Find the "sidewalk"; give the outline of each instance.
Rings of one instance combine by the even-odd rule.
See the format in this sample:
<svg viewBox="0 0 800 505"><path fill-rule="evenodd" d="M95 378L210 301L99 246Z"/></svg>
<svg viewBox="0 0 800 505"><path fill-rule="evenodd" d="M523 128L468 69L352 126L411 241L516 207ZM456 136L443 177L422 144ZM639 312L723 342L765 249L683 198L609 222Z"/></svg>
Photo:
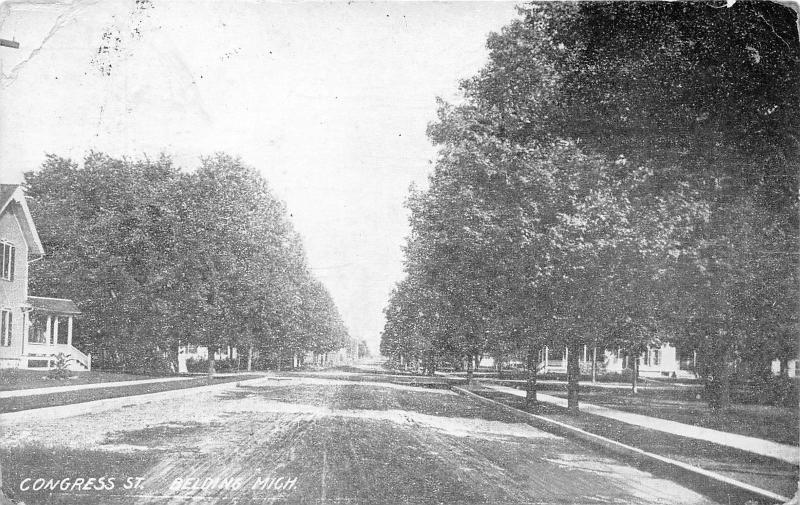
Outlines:
<svg viewBox="0 0 800 505"><path fill-rule="evenodd" d="M800 465L800 447L778 443L762 439L724 432L642 415L630 413L582 402L580 402L581 411L626 423L680 436L711 442L756 454L777 459L795 465ZM522 397L527 396L524 391L504 386L499 386L483 383L486 388L500 392ZM542 393L537 393L537 400L563 407L567 407L567 400Z"/></svg>
<svg viewBox="0 0 800 505"><path fill-rule="evenodd" d="M112 382L102 382L86 384L61 386L14 390L0 391L0 399L16 397L41 395L88 389L121 387L153 383L166 382L195 379L190 375L189 377L167 377L151 379L135 380Z"/></svg>
<svg viewBox="0 0 800 505"><path fill-rule="evenodd" d="M676 383L670 384L659 383L656 381L645 381L638 384L639 389L644 390L674 390L678 388L702 388L702 385ZM627 390L631 389L631 383L601 382L580 381L580 387L587 387L607 389ZM482 383L491 382L522 384L526 384L527 380L517 379L478 378ZM536 384L546 384L567 385L567 380L538 379Z"/></svg>
<svg viewBox="0 0 800 505"><path fill-rule="evenodd" d="M238 381L230 381L222 383L148 393L99 399L69 404L0 413L0 426L6 427L28 423L32 421L46 421L81 415L97 413L129 406L162 400L215 392L235 391L243 384L251 385L257 381L267 381L271 378L267 376L261 376Z"/></svg>

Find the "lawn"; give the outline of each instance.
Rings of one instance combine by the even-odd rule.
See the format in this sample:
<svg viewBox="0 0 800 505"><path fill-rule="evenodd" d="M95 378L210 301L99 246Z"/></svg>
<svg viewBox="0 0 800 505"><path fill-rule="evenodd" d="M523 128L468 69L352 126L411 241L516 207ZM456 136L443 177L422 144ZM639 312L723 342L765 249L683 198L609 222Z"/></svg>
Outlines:
<svg viewBox="0 0 800 505"><path fill-rule="evenodd" d="M711 443L661 432L594 415L583 413L576 415L570 414L565 408L543 403L526 408L524 404L524 398L473 386L471 390L481 395L531 413L544 416L646 451L689 463L786 496L793 496L797 489L798 467L780 461ZM548 429L543 423L540 428Z"/></svg>
<svg viewBox="0 0 800 505"><path fill-rule="evenodd" d="M96 371L73 372L70 378L61 380L49 378L47 370L0 369L0 391L41 388L71 385L92 384L97 383L138 380L153 378L147 376Z"/></svg>
<svg viewBox="0 0 800 505"><path fill-rule="evenodd" d="M102 387L31 396L26 396L6 398L0 403L0 413L4 413L30 409L71 404L103 399L137 395L216 384L239 381L257 377L256 375L244 375L216 377L210 379L206 376L200 376L191 379L176 381L141 384L134 383L129 386L122 386L106 388Z"/></svg>
<svg viewBox="0 0 800 505"><path fill-rule="evenodd" d="M693 393L680 390L641 390L636 396L625 390L612 391L588 388L581 388L581 400L585 402L643 415L651 416L697 426L770 440L780 443L798 445L799 441L798 424L800 420L798 409L761 405L748 405L734 404L730 410L723 412L712 409L704 402L693 399ZM557 388L550 386L545 392L554 396L566 398L566 386Z"/></svg>
<svg viewBox="0 0 800 505"><path fill-rule="evenodd" d="M317 384L302 384L292 383L288 384L250 386L244 385L233 392L225 393L230 397L240 397L255 393L261 398L274 401L289 402L301 401L306 404L315 405L328 405L331 409L342 410L352 409L363 410L394 410L412 412L433 416L478 418L491 421L520 422L514 415L473 401L467 401L461 396L450 391L433 390L429 392L424 390L396 389L357 383L349 384L339 384L334 387L324 387ZM370 395L363 394L366 388L370 389Z"/></svg>
<svg viewBox="0 0 800 505"><path fill-rule="evenodd" d="M339 380L359 382L385 382L397 384L403 384L424 387L444 389L449 389L451 385L457 385L466 384L466 379L462 378L457 378L430 376L411 374L380 374L348 367L335 367L337 368L317 371L302 371L284 373L283 376L290 377L298 377L327 378Z"/></svg>

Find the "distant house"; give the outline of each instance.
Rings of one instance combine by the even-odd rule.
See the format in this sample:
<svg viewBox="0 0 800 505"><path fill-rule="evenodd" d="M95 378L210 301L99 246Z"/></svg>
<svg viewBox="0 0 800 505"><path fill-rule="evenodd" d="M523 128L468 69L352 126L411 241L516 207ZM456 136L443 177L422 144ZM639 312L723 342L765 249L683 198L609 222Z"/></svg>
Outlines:
<svg viewBox="0 0 800 505"><path fill-rule="evenodd" d="M681 369L680 363L676 356L676 348L669 344L664 344L659 347L650 347L638 357L639 371L640 376L667 376L694 377L693 373ZM620 373L631 367L631 357L626 355L621 349L614 350L601 350L597 357L597 362L602 368L605 373ZM540 353L539 361L543 372L557 372L566 373L568 350L560 347L551 349L545 347ZM579 359L579 363L584 366L588 366L592 361L594 353L593 347L583 346Z"/></svg>
<svg viewBox="0 0 800 505"><path fill-rule="evenodd" d="M651 376L690 377L694 378L694 373L682 369L680 360L678 359L677 350L674 346L668 343L664 343L659 347L649 346L646 352L643 352L639 358L639 374L646 377ZM631 363L632 357L628 356L619 349L615 351L605 350L605 361L606 371L619 373L626 369L631 367Z"/></svg>
<svg viewBox="0 0 800 505"><path fill-rule="evenodd" d="M663 343L659 347L651 346L638 357L639 375L643 377L662 377L697 378L695 371L697 367L697 353L681 355L676 347L669 343ZM598 373L620 373L632 368L633 357L629 356L621 349L598 349L597 354ZM539 351L538 360L540 373L566 373L568 352L566 347L551 347L545 346ZM582 370L590 369L594 351L592 347L584 345L579 356L579 364ZM786 372L789 377L796 377L798 373L798 360L788 360L786 368ZM496 365L492 356L484 356L479 365L485 368L492 368ZM781 362L776 359L771 364L773 375L779 375ZM514 361L503 364L513 366Z"/></svg>
<svg viewBox="0 0 800 505"><path fill-rule="evenodd" d="M659 347L651 347L639 357L639 375L644 376L695 377L694 373L683 368L682 363L677 357L676 348L669 344L664 344ZM567 369L568 348L559 346L545 346L539 351L538 360L540 373L566 373ZM596 358L600 373L620 373L631 366L631 358L619 349L613 350L605 350L599 349ZM594 348L584 345L581 349L578 361L582 369L589 368L594 356ZM491 356L485 356L479 364L483 367L492 367L496 364Z"/></svg>
<svg viewBox="0 0 800 505"><path fill-rule="evenodd" d="M80 311L73 301L66 299L28 296L28 264L44 256L44 251L27 205L23 191L19 185L0 185L0 368L48 369L53 367L59 353L67 354L69 368L75 370L90 370L91 358L72 345L73 321Z"/></svg>

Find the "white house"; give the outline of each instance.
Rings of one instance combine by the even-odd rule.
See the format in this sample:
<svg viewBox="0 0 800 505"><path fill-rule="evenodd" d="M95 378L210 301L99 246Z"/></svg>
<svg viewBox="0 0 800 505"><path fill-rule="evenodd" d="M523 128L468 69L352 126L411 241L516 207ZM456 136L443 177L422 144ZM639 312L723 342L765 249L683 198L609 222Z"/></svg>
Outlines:
<svg viewBox="0 0 800 505"><path fill-rule="evenodd" d="M92 358L72 345L74 318L81 313L73 301L65 299L28 296L28 264L44 257L44 251L28 208L22 188L17 185L0 185L0 368L51 369L55 364L56 356L61 353L69 357L68 367L73 370L90 370Z"/></svg>
<svg viewBox="0 0 800 505"><path fill-rule="evenodd" d="M658 348L651 347L639 357L639 373L643 376L695 376L681 369L677 355L676 348L669 344L664 344ZM540 350L538 355L539 371L543 373L566 373L569 350L565 347L552 347L546 346ZM599 353L596 357L596 362L607 373L621 372L630 367L629 358L620 350L610 351L606 350ZM594 359L594 348L585 345L581 348L578 360L582 367L589 365ZM484 357L480 364L483 368L494 366L494 360L490 357Z"/></svg>
<svg viewBox="0 0 800 505"><path fill-rule="evenodd" d="M675 377L679 375L681 371L676 348L670 344L665 343L658 347L649 347L639 358L639 374L642 376L668 376ZM607 372L621 372L630 367L629 359L633 359L625 355L621 350L617 349L616 351L605 351L605 367Z"/></svg>

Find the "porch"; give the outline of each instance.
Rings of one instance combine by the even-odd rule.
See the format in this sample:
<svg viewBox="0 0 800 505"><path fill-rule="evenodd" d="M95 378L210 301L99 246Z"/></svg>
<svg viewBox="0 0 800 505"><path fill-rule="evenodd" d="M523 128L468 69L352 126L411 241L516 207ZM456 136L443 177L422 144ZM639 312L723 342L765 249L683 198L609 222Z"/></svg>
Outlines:
<svg viewBox="0 0 800 505"><path fill-rule="evenodd" d="M568 347L552 347L546 346L538 352L539 373L567 373L567 364L569 353ZM591 348L587 345L583 345L581 349L578 360L581 367L584 367L587 363L591 363L593 358L594 348Z"/></svg>
<svg viewBox="0 0 800 505"><path fill-rule="evenodd" d="M91 357L73 346L74 318L81 312L71 300L65 299L41 297L27 297L28 309L25 313L24 345L20 361L20 368L48 370L57 367L58 354L63 354L67 360L67 368L74 371L91 370Z"/></svg>

